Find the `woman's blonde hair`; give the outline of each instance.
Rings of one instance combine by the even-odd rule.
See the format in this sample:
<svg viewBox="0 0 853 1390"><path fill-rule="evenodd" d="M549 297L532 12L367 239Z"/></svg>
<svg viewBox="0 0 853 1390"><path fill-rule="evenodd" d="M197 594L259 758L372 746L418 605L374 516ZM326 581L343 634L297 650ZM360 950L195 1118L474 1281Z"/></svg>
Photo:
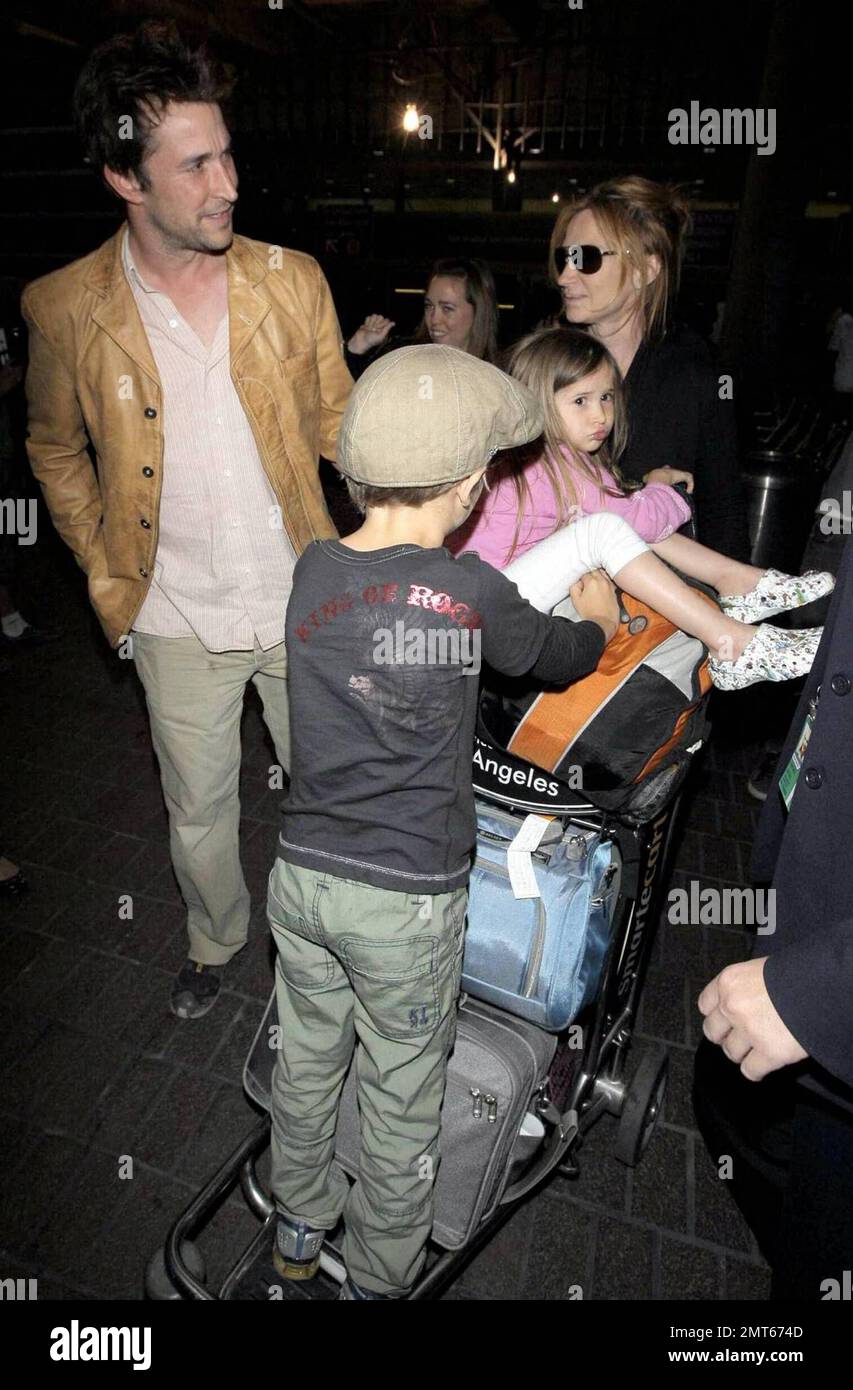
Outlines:
<svg viewBox="0 0 853 1390"><path fill-rule="evenodd" d="M651 282L644 282L638 293L644 338L660 336L664 331L671 305L679 286L685 240L692 224L689 201L677 187L658 183L637 174L600 182L589 192L561 208L553 229L550 246L550 272L555 284L558 278L554 257L555 250L564 245L568 225L580 212L589 211L594 215L612 249L622 250L620 290L633 265L642 266L646 256L655 255L659 258L660 272Z"/></svg>
<svg viewBox="0 0 853 1390"><path fill-rule="evenodd" d="M625 447L627 430L623 383L618 366L606 346L586 332L574 327L551 327L536 330L517 342L507 354L506 370L530 390L543 406L545 448L539 459L553 488L557 511L556 530L571 522L578 506L578 496L572 477L574 472L581 472L600 488L605 495L619 497L643 485L626 478L619 467L619 458ZM576 454L568 442L555 398L557 392L591 375L604 365L610 366L613 374L614 412L613 430L594 457ZM524 516L529 507L530 499L524 466L516 466L511 474L517 495L518 513L509 559L517 549ZM601 470L602 465L612 473L618 483L618 490L604 483ZM518 454L514 460L517 465L523 465L527 455ZM567 461L562 450L570 451L571 462Z"/></svg>

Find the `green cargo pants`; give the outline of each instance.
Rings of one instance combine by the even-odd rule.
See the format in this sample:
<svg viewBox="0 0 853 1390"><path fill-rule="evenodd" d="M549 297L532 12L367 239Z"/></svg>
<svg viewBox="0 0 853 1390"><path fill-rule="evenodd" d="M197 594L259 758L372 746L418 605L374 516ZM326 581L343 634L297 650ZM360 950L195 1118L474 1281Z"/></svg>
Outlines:
<svg viewBox="0 0 853 1390"><path fill-rule="evenodd" d="M330 1231L343 1214L345 1227L343 1255L349 1277L369 1292L405 1295L424 1266L426 1241L432 1227L434 1182L439 1160L439 1123L449 1054L455 1038L468 886L443 895L421 896L374 887L277 860L269 878L267 912L277 948L276 990L281 1039L272 1078L272 1191L280 1213ZM352 1188L334 1155L337 1108L343 1084L355 1047L361 1130L360 1175Z"/></svg>

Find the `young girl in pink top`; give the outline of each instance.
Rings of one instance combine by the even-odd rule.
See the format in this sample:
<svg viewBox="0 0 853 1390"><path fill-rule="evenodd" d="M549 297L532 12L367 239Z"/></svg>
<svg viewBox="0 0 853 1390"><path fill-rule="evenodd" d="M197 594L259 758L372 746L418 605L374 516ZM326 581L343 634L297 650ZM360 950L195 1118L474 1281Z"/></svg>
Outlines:
<svg viewBox="0 0 853 1390"><path fill-rule="evenodd" d="M508 370L541 400L545 413L544 452L534 461L500 464L482 502L449 544L456 554L470 549L508 574L525 597L542 611L550 612L582 575L601 567L623 590L644 602L710 648L709 670L716 686L734 690L758 681L790 679L809 671L823 630L818 628L792 632L756 622L827 594L835 582L830 574L785 575L732 560L674 532L690 518L690 506L671 484L684 480L692 491L691 475L663 467L643 486L627 482L619 475L618 458L625 439L621 376L608 350L597 340L574 327L539 330L520 341L511 352ZM717 613L667 565L718 590L721 613Z"/></svg>

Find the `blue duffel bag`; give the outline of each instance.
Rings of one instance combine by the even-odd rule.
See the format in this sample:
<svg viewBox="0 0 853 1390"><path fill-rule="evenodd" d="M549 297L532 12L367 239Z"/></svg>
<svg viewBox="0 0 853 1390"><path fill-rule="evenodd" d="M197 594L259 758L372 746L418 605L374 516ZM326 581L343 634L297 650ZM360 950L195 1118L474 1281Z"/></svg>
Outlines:
<svg viewBox="0 0 853 1390"><path fill-rule="evenodd" d="M621 860L617 846L593 830L552 820L538 848L532 854L532 866L541 897L515 897L507 864L507 851L525 819L478 801L478 835L476 856L471 875L462 982L464 992L555 1033L567 1028L596 993L605 959L619 884Z"/></svg>

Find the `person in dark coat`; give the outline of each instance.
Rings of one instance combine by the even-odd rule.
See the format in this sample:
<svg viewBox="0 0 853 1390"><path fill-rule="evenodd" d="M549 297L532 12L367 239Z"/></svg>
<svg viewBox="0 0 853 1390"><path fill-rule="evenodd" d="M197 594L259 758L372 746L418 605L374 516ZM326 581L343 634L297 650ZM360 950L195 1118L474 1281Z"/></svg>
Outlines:
<svg viewBox="0 0 853 1390"><path fill-rule="evenodd" d="M629 437L620 464L624 475L637 481L674 484L687 480L696 506L697 540L710 547L745 562L749 555L744 494L739 469L731 381L718 368L703 337L673 319L672 313L691 216L688 201L675 189L635 175L605 181L560 209L551 237L551 274L561 294L564 320L588 331L607 345L625 380Z"/></svg>
<svg viewBox="0 0 853 1390"><path fill-rule="evenodd" d="M847 541L822 640L778 763L756 835L752 867L755 880L771 880L775 896L766 924L776 929L758 937L752 960L726 967L698 997L706 1035L696 1054L694 1105L703 1135L773 1270L771 1298L820 1300L849 1297L853 1265L853 545ZM799 773L792 787L794 750L799 752Z"/></svg>

